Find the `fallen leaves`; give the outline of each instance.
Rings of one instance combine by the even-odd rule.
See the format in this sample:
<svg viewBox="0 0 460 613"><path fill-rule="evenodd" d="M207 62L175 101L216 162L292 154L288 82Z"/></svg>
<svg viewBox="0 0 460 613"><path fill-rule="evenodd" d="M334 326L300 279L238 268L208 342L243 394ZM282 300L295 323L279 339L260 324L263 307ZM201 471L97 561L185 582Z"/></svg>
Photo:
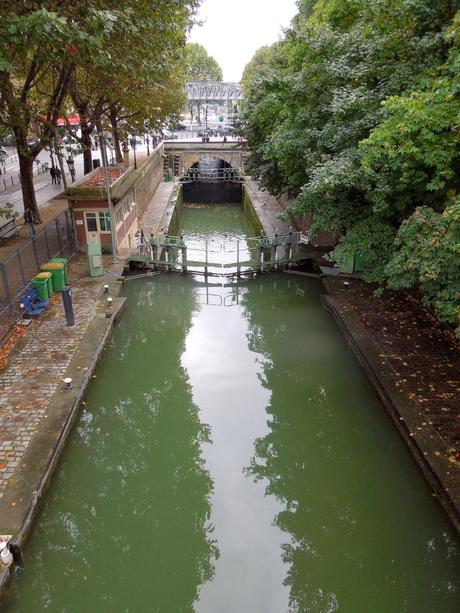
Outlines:
<svg viewBox="0 0 460 613"><path fill-rule="evenodd" d="M7 340L0 349L0 371L6 368L8 360L8 357L12 349L18 341L27 331L26 327L20 326L14 326L13 330L11 334Z"/></svg>

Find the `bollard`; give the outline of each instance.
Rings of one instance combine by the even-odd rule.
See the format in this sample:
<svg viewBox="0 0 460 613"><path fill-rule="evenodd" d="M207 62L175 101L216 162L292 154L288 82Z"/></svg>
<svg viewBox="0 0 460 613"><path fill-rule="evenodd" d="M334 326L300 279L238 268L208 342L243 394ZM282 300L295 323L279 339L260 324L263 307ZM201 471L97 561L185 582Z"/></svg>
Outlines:
<svg viewBox="0 0 460 613"><path fill-rule="evenodd" d="M72 301L72 294L70 286L65 286L62 291L63 306L64 306L66 320L67 326L73 326L75 322L74 317Z"/></svg>

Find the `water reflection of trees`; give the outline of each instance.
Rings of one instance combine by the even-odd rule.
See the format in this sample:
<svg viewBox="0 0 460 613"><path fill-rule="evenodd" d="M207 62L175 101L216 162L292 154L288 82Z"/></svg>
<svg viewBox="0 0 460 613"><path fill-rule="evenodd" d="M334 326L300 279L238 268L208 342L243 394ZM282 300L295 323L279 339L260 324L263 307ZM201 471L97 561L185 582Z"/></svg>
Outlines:
<svg viewBox="0 0 460 613"><path fill-rule="evenodd" d="M439 525L418 522L412 526L410 517L406 517L404 491L400 494L401 510L388 508L394 494L385 495L386 488L411 488L388 480L388 472L381 468L392 454L396 453L395 443L381 444L372 433L360 432L355 436L353 429L359 428L353 408L372 401L363 392L364 383L354 370L345 348L338 348L330 332L330 322L317 306L317 288L275 277L275 281L249 282L244 297L245 312L250 323L248 337L250 349L265 356L262 383L271 393L271 401L267 408L269 433L255 441L255 452L246 474L266 484L266 494L275 496L285 508L275 516L274 523L288 535L280 555L288 567L284 584L290 588L289 610L293 612L351 610L438 610L454 611L458 605L458 548L440 519ZM427 551L425 533L433 537L433 547ZM410 564L415 564L426 581L413 579L418 576ZM360 448L356 455L350 440L355 440ZM300 332L305 326L308 317L308 337ZM310 302L309 291L314 294Z"/></svg>
<svg viewBox="0 0 460 613"><path fill-rule="evenodd" d="M116 333L97 380L87 400L87 405L27 557L27 572L18 588L20 610L33 610L24 606L27 601L61 611L152 611L173 612L192 611L200 586L214 576L213 559L219 556L210 521L210 497L213 485L201 455L201 444L209 439L208 427L200 423L197 407L193 404L187 374L179 363L194 306L192 287L185 284L132 282L129 292L130 306Z"/></svg>

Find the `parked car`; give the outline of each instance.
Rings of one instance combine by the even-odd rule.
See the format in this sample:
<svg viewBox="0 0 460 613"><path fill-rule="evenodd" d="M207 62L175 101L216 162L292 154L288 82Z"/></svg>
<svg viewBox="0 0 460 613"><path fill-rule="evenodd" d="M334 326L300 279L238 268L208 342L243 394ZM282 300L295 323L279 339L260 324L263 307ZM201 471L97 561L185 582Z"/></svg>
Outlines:
<svg viewBox="0 0 460 613"><path fill-rule="evenodd" d="M179 123L175 126L175 130L178 131L183 131L187 129L186 125L182 124L183 123Z"/></svg>
<svg viewBox="0 0 460 613"><path fill-rule="evenodd" d="M0 147L0 158L8 157L7 156L8 154L6 150L2 147Z"/></svg>
<svg viewBox="0 0 460 613"><path fill-rule="evenodd" d="M40 139L33 137L28 139L27 140L27 144L29 147L33 147L39 144L40 143Z"/></svg>

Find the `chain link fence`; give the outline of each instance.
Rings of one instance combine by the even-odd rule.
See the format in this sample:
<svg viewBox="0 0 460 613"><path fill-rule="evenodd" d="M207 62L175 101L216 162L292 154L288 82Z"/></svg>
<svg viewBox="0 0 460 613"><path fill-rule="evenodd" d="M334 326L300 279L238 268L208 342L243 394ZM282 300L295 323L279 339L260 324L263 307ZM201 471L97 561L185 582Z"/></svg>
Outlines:
<svg viewBox="0 0 460 613"><path fill-rule="evenodd" d="M40 270L40 266L53 257L70 257L75 254L76 246L74 232L70 212L66 209L14 252L0 263L0 343L14 324L19 314L19 305L21 295L32 279Z"/></svg>

